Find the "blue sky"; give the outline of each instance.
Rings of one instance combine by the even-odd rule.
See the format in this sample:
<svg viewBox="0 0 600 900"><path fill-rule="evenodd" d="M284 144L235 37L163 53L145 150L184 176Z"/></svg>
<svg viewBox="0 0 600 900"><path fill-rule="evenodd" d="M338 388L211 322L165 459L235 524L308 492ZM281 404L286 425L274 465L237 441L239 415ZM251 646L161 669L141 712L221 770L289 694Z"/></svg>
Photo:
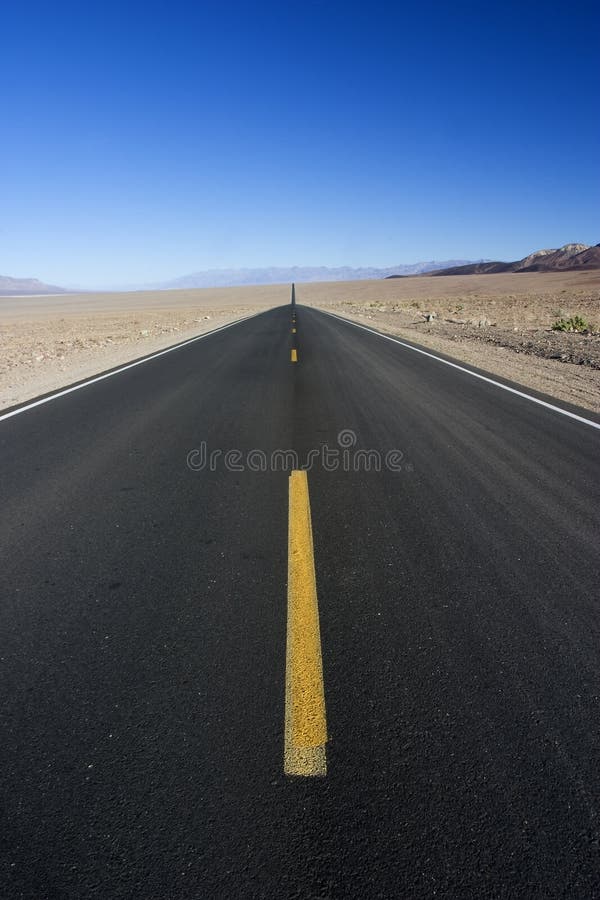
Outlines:
<svg viewBox="0 0 600 900"><path fill-rule="evenodd" d="M598 43L600 16L595 3L400 3L256 2L28 2L6 4L2 11L0 183L0 274L35 276L59 284L101 285L151 282L206 268L275 265L384 265L435 258L518 258L535 249L571 241L600 242L600 131Z"/></svg>

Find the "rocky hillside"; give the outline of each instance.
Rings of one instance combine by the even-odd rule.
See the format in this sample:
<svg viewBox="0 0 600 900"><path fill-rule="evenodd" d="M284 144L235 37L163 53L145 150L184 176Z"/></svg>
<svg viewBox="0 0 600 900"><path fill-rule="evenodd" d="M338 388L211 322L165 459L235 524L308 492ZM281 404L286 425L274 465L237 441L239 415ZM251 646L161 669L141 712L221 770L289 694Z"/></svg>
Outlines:
<svg viewBox="0 0 600 900"><path fill-rule="evenodd" d="M447 268L428 273L433 276L480 274L493 274L509 272L546 272L572 270L600 269L600 244L594 246L578 243L571 243L557 249L547 249L539 250L518 261L510 262L486 262Z"/></svg>
<svg viewBox="0 0 600 900"><path fill-rule="evenodd" d="M15 278L7 276L0 276L0 296L38 295L43 294L52 294L67 293L66 289L56 286L47 284L32 278Z"/></svg>

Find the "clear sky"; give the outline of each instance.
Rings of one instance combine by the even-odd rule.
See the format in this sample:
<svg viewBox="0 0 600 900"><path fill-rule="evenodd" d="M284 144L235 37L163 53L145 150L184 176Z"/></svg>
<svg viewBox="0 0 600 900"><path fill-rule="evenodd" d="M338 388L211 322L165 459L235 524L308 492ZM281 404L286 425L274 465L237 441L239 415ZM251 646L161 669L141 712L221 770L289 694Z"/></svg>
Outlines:
<svg viewBox="0 0 600 900"><path fill-rule="evenodd" d="M535 249L573 241L600 242L600 105L599 50L600 16L597 2L442 3L258 2L136 2L26 1L2 4L0 67L0 274L36 277L59 284L101 285L151 282L206 268L275 265L385 265L436 258L518 258Z"/></svg>

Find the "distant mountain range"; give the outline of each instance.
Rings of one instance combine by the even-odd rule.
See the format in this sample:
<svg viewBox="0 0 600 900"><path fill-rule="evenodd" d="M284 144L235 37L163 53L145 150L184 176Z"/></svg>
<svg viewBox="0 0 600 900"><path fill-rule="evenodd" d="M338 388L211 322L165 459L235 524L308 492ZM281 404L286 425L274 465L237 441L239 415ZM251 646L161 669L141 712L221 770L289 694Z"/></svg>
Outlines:
<svg viewBox="0 0 600 900"><path fill-rule="evenodd" d="M444 268L428 273L435 276L481 274L491 274L515 272L549 272L571 270L587 270L600 268L600 244L594 246L578 243L571 243L557 249L544 249L536 251L524 258L514 262L481 262Z"/></svg>
<svg viewBox="0 0 600 900"><path fill-rule="evenodd" d="M57 286L47 284L32 278L14 278L6 276L0 276L0 296L36 295L45 294L59 294L69 292L65 289Z"/></svg>
<svg viewBox="0 0 600 900"><path fill-rule="evenodd" d="M420 262L413 264L400 264L386 268L366 267L361 268L343 267L281 267L203 270L166 282L127 288L131 290L165 290L289 283L347 281L406 277L505 273L516 272L542 272L600 269L600 244L594 246L574 243L559 248L539 250L516 262L452 260ZM73 293L73 291L31 278L15 278L0 275L0 296L14 296Z"/></svg>
<svg viewBox="0 0 600 900"><path fill-rule="evenodd" d="M197 272L149 287L163 290L237 286L267 284L340 281L378 279L394 275L399 276L418 275L436 270L473 264L468 260L452 260L443 262L431 261L405 265L401 264L385 268L366 267L362 268L340 267L336 268L324 267L280 267L229 269L212 269Z"/></svg>

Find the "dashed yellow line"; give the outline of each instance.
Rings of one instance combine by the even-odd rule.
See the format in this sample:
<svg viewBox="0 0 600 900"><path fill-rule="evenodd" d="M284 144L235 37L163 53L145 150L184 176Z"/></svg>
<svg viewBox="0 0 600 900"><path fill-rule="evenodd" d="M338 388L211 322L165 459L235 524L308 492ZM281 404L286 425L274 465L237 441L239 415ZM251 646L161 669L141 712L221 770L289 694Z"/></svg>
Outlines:
<svg viewBox="0 0 600 900"><path fill-rule="evenodd" d="M294 469L289 480L288 596L285 718L284 773L293 776L323 776L327 774L325 746L327 735L319 619L307 472Z"/></svg>
<svg viewBox="0 0 600 900"><path fill-rule="evenodd" d="M291 362L295 363L296 362L298 361L297 351L295 347L291 351Z"/></svg>
<svg viewBox="0 0 600 900"><path fill-rule="evenodd" d="M294 326L292 329L292 333L296 333L296 329Z"/></svg>

